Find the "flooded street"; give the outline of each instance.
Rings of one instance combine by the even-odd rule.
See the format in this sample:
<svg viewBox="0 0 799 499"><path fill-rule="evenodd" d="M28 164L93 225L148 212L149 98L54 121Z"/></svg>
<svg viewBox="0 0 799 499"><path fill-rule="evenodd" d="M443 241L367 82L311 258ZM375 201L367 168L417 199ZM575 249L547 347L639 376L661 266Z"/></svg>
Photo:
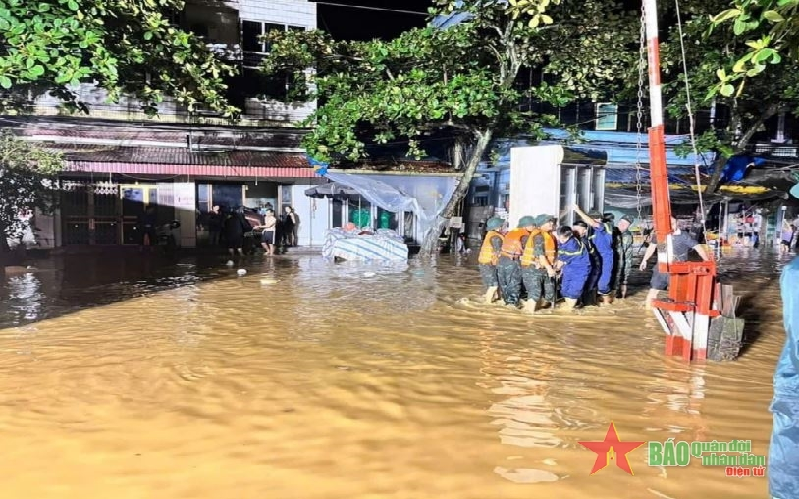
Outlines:
<svg viewBox="0 0 799 499"><path fill-rule="evenodd" d="M438 266L377 269L328 264L318 256L251 257L235 267L225 267L224 258L212 261L184 260L176 268L138 259L129 262L81 257L41 262L38 272L7 275L0 288L0 422L3 438L0 459L8 470L0 484L0 498L108 499L421 498L485 499L582 498L751 498L768 496L765 477L725 478L724 467L648 467L645 445L628 454L634 477L612 465L589 477L596 456L577 441L602 441L612 420L622 440L752 440L752 454L767 455L771 428L772 373L784 339L778 279L785 258L755 251L734 256L721 264L746 299L740 311L747 319L747 333L758 336L739 361L690 367L663 357L664 335L653 316L639 308L645 289L609 312L598 311L567 318L554 315L530 317L502 308L463 303L463 298L475 299L483 292L475 264L444 259ZM249 270L245 277L235 275L238 267Z"/></svg>

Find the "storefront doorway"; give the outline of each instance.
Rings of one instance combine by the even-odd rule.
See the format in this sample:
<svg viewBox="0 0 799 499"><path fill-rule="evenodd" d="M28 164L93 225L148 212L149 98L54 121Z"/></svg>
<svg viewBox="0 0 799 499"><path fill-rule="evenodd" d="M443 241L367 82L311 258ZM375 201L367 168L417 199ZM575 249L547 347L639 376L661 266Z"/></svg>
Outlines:
<svg viewBox="0 0 799 499"><path fill-rule="evenodd" d="M62 245L104 245L119 244L119 191L117 185L110 183L88 183L73 181L62 182L60 210L62 222Z"/></svg>
<svg viewBox="0 0 799 499"><path fill-rule="evenodd" d="M149 206L154 206L161 212L158 202L158 188L156 184L134 185L121 185L109 182L97 183L74 181L62 181L60 208L62 224L62 245L100 245L141 244L141 236L138 224L140 218ZM159 220L168 214L158 212Z"/></svg>
<svg viewBox="0 0 799 499"><path fill-rule="evenodd" d="M142 235L140 227L138 226L140 218L144 215L148 207L153 206L158 208L158 188L154 185L121 185L120 192L122 219L122 244L141 244L142 240Z"/></svg>

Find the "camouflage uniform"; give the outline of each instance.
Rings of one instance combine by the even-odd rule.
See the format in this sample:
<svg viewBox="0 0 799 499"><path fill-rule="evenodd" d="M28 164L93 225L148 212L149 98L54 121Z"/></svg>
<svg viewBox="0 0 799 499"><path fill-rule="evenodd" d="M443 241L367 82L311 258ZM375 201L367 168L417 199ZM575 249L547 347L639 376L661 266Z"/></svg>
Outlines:
<svg viewBox="0 0 799 499"><path fill-rule="evenodd" d="M523 283L527 293L527 299L534 302L538 302L542 297L542 287L543 289L543 297L547 303L555 301L555 282L548 274L546 268L537 268L533 265L526 267L522 267L521 274ZM546 254L544 238L543 234L536 234L533 240L534 256L538 258Z"/></svg>
<svg viewBox="0 0 799 499"><path fill-rule="evenodd" d="M515 305L519 303L521 291L522 279L520 264L518 260L514 260L504 255L500 257L497 267L497 276L501 294L506 304L511 305Z"/></svg>
<svg viewBox="0 0 799 499"><path fill-rule="evenodd" d="M632 269L634 252L633 249L634 239L632 233L628 230L621 232L617 228L614 232L616 260L613 285L613 289L620 290L621 286L626 286Z"/></svg>

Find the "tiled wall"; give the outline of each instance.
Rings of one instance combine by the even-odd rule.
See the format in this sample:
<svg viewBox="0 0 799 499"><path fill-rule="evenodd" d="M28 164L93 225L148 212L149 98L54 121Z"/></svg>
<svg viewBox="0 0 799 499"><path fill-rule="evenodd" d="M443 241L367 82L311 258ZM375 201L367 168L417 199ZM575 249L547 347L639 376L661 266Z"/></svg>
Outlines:
<svg viewBox="0 0 799 499"><path fill-rule="evenodd" d="M316 28L316 4L303 0L240 0L237 4L239 11L239 15L242 20L263 21L268 21L296 26L301 26L311 29Z"/></svg>

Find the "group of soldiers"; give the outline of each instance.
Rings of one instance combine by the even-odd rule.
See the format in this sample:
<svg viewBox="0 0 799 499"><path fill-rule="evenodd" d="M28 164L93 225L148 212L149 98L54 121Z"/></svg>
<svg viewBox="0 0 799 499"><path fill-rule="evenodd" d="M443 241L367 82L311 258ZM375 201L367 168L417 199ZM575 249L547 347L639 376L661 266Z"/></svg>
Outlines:
<svg viewBox="0 0 799 499"><path fill-rule="evenodd" d="M521 305L526 312L534 313L542 309L555 306L559 294L564 300L563 308L570 310L582 306L611 304L615 297L625 298L627 294L627 282L632 268L633 252L633 236L629 229L633 221L625 215L614 225L615 216L597 212L585 213L576 204L573 208L580 220L572 226L555 227L559 220L551 215L523 216L514 229L504 230L505 222L499 218L491 218L486 225L487 231L478 258L481 277L487 289L485 299L488 304L502 298L507 306L517 308Z"/></svg>

